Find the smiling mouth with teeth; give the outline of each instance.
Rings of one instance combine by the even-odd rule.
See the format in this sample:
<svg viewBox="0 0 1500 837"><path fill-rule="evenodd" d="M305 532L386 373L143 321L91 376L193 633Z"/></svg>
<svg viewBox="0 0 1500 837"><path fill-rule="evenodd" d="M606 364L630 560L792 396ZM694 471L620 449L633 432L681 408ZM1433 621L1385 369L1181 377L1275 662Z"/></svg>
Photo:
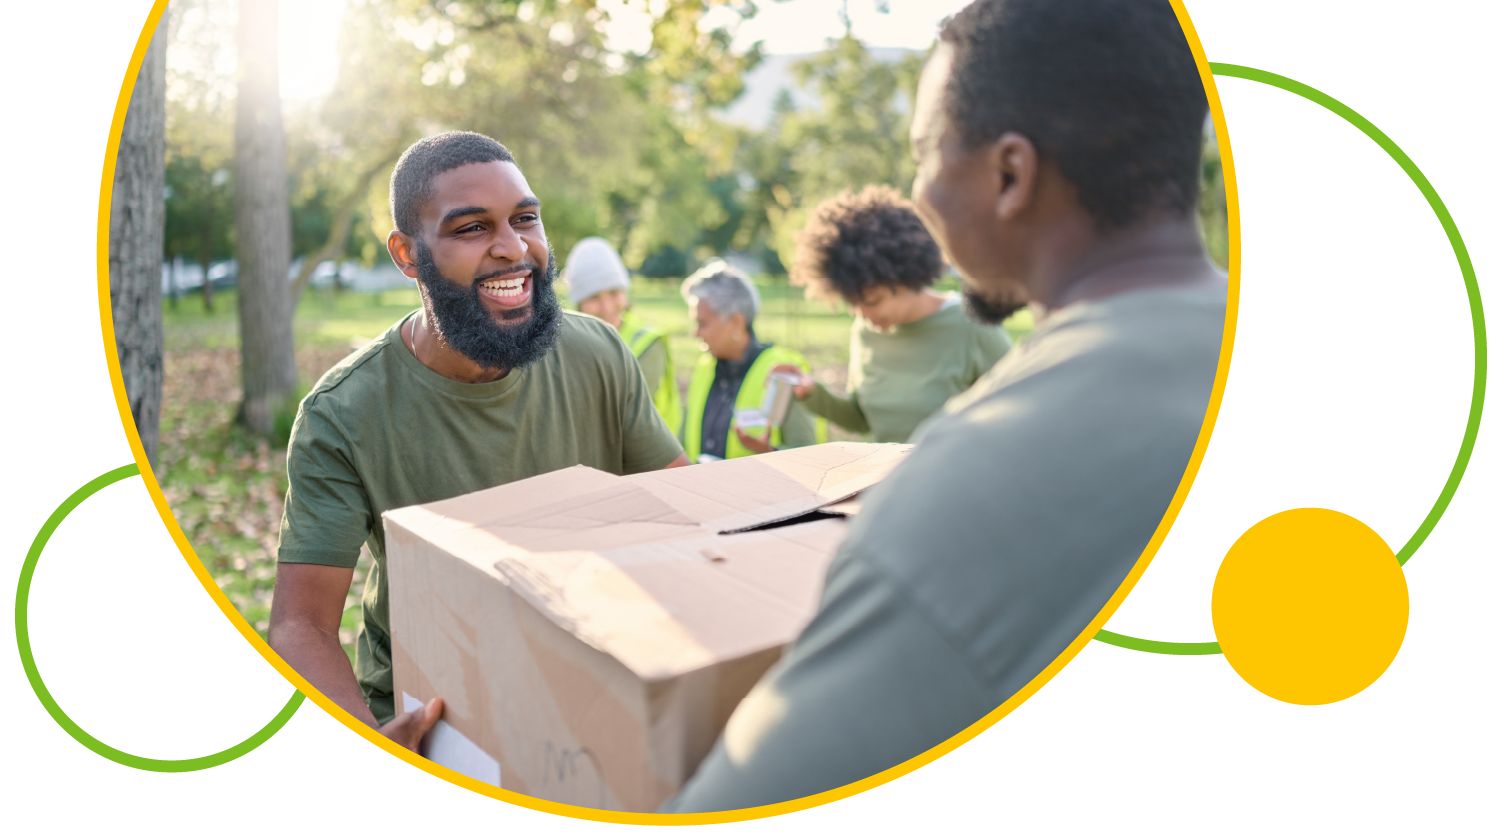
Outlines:
<svg viewBox="0 0 1500 837"><path fill-rule="evenodd" d="M499 299L507 299L519 297L524 293L527 275L515 278L490 280L479 283L480 290L487 295Z"/></svg>

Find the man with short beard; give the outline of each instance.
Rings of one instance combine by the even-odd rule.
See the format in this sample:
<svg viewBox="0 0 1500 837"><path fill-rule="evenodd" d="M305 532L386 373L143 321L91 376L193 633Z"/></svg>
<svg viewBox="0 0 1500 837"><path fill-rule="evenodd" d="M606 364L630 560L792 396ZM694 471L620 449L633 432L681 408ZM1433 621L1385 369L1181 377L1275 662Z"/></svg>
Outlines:
<svg viewBox="0 0 1500 837"><path fill-rule="evenodd" d="M507 148L477 133L452 132L420 140L405 151L392 174L390 256L403 273L417 281L423 306L325 374L300 406L288 450L288 479L269 635L270 643L308 682L355 716L413 750L442 712L439 699L414 712L396 713L392 691L383 515L386 510L443 499L579 464L622 475L686 463L679 443L657 414L637 363L614 330L593 318L561 311L552 287L556 268L542 225L541 206ZM365 583L356 664L352 670L337 638L343 607L362 543L374 559Z"/></svg>
<svg viewBox="0 0 1500 837"><path fill-rule="evenodd" d="M963 280L976 312L997 321L1028 301L1037 319L1032 335L915 434L915 448L891 475L871 490L830 568L814 621L734 712L718 745L670 807L678 811L738 809L824 792L894 767L962 732L1033 681L1082 634L1131 571L1162 520L1192 455L1214 383L1225 323L1227 280L1206 258L1195 218L1206 99L1189 45L1167 0L978 0L947 22L918 87L910 135L917 166L913 202Z"/></svg>

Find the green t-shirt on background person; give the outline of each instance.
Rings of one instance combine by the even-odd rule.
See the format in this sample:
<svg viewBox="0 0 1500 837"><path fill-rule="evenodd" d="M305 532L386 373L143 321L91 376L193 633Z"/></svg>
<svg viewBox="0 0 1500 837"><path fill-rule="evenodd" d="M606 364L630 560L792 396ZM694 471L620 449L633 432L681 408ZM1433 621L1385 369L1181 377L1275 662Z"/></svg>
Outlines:
<svg viewBox="0 0 1500 837"><path fill-rule="evenodd" d="M851 330L848 396L838 396L819 383L799 404L851 432L871 434L875 442L906 442L921 423L940 410L950 398L968 389L1008 351L1012 343L1001 327L979 324L965 315L957 297L953 297L934 313L913 322L897 325L886 331L877 330L862 318L857 318Z"/></svg>
<svg viewBox="0 0 1500 837"><path fill-rule="evenodd" d="M486 383L463 383L443 377L419 362L400 337L404 320L326 373L302 404L292 432L287 463L289 482L277 561L354 568L362 543L368 546L374 561L365 583L355 673L375 717L383 724L394 715L389 643L385 540L381 516L387 510L449 498L579 464L622 475L661 468L681 454L681 446L658 415L634 358L613 328L593 318L567 312L562 318L556 346L535 364Z"/></svg>

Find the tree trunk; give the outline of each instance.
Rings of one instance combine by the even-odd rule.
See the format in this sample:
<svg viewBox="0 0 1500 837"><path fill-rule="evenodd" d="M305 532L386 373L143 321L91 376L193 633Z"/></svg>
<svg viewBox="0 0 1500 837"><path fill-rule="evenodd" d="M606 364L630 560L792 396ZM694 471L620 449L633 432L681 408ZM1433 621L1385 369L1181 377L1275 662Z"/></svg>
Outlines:
<svg viewBox="0 0 1500 837"><path fill-rule="evenodd" d="M168 277L169 285L169 300L170 308L174 313L178 310L180 291L180 282L179 271L181 263L179 258L172 258L169 263Z"/></svg>
<svg viewBox="0 0 1500 837"><path fill-rule="evenodd" d="M273 0L243 0L239 5L239 62L235 133L235 217L237 234L238 290L243 396L240 418L253 433L270 434L278 414L289 409L297 387L288 281L291 231L277 67L277 31L278 3Z"/></svg>
<svg viewBox="0 0 1500 837"><path fill-rule="evenodd" d="M164 249L165 56L168 26L165 14L156 30L137 77L122 129L112 188L109 239L109 274L113 325L122 378L133 420L149 461L156 459L163 377L161 289Z"/></svg>
<svg viewBox="0 0 1500 837"><path fill-rule="evenodd" d="M213 314L213 290L208 280L209 271L211 267L212 261L211 257L205 255L198 260L201 266L201 282L202 296L205 313Z"/></svg>

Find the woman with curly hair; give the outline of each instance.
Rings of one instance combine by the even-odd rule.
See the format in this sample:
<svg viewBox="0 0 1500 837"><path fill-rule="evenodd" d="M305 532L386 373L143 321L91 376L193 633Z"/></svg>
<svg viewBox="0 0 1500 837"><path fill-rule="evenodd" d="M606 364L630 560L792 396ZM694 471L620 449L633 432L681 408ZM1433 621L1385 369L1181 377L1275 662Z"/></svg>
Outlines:
<svg viewBox="0 0 1500 837"><path fill-rule="evenodd" d="M776 369L800 377L794 392L802 406L851 432L871 434L878 442L906 442L924 420L939 410L949 398L966 390L1010 348L1010 340L1001 328L981 325L966 317L957 295L940 293L931 288L945 269L940 250L909 202L889 187L871 186L858 193L846 192L819 205L797 239L791 275L794 284L804 286L809 297L842 300L856 312L851 338L847 396L838 395L793 366Z"/></svg>

